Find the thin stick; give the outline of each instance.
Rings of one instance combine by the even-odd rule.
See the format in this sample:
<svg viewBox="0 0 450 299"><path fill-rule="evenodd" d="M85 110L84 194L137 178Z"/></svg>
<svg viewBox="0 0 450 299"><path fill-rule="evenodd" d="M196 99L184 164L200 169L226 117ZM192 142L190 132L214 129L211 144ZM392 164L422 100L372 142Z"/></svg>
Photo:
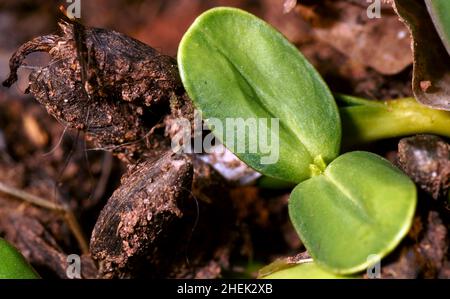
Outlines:
<svg viewBox="0 0 450 299"><path fill-rule="evenodd" d="M105 152L104 155L102 163L102 169L100 178L98 181L97 186L94 191L93 196L94 201L97 201L101 199L101 198L105 193L106 188L111 174L113 161L113 157L111 153L109 152Z"/></svg>
<svg viewBox="0 0 450 299"><path fill-rule="evenodd" d="M89 246L85 236L78 221L75 216L71 211L67 210L66 209L66 213L64 215L68 225L77 241L78 241L80 249L83 254L89 254Z"/></svg>
<svg viewBox="0 0 450 299"><path fill-rule="evenodd" d="M68 208L56 203L51 202L43 198L34 195L19 189L12 187L0 182L0 192L10 195L29 203L34 205L63 214L68 226L78 243L81 251L84 255L89 253L89 248L88 243L76 218L72 211Z"/></svg>
<svg viewBox="0 0 450 299"><path fill-rule="evenodd" d="M2 192L21 199L34 205L42 207L47 209L56 211L61 212L65 212L66 210L62 206L44 199L34 195L7 185L1 182L0 183L0 191Z"/></svg>

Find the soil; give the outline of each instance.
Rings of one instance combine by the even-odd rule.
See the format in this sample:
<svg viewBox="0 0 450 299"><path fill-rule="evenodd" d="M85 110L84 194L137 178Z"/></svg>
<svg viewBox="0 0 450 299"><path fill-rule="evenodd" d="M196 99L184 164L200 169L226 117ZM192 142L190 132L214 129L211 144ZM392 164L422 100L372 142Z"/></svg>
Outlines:
<svg viewBox="0 0 450 299"><path fill-rule="evenodd" d="M335 11L360 12L366 8L358 1L305 1L295 7L280 0L242 1L159 0L153 1L83 1L83 24L106 29L85 26L67 19L58 12L58 6L43 1L7 0L0 3L0 77L10 88L0 87L0 183L69 209L81 228L77 229L65 213L26 202L17 197L0 192L0 236L15 244L44 278L66 278L67 256L74 253L82 256L82 278L191 278L256 277L258 269L279 258L306 256L305 250L289 221L287 207L290 189L270 190L224 175L223 169L243 168L237 158L218 169L216 163L224 157L174 154L170 149L170 138L180 130L173 121L181 116L193 120L193 106L181 85L174 56L181 36L196 16L210 7L221 5L239 6L267 20L284 33L318 69L333 90L380 100L411 95L412 54L409 47L399 46L395 39L404 27L393 19L394 13L387 5L382 10L388 16L374 23L361 17L349 19ZM449 186L449 146L446 140L431 136L400 140L389 140L370 145L370 149L396 163L413 178L421 189L415 222L408 236L396 250L383 261L383 278L450 278L449 212L444 199ZM358 38L368 43L345 52L348 42ZM410 158L414 151L424 151L429 155L416 161ZM384 53L372 52L381 35ZM258 177L251 169L244 169L247 177ZM33 57L35 51L48 53ZM432 172L439 174L430 181ZM7 62L12 55L10 70ZM83 244L89 243L88 251Z"/></svg>

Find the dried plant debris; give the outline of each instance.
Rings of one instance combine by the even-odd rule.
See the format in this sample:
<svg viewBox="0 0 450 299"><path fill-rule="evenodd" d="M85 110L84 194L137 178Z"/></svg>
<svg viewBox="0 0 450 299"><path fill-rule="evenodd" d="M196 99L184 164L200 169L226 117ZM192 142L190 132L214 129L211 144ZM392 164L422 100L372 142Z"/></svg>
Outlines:
<svg viewBox="0 0 450 299"><path fill-rule="evenodd" d="M381 74L388 75L398 74L413 62L410 47L410 39L404 26L392 10L383 10L381 18L369 18L367 14L367 8L369 4L365 1L321 1L320 6L313 2L311 6L300 3L297 10L300 15L312 25L312 32L316 39L328 44L350 58L351 63L371 67Z"/></svg>
<svg viewBox="0 0 450 299"><path fill-rule="evenodd" d="M0 234L15 245L37 269L47 277L67 278L67 257L71 252L67 253L67 248L73 248L76 254L80 251L74 243L69 229L62 216L58 213L26 203L14 197L0 193ZM33 194L54 194L54 182L43 173L39 173L23 166L0 161L1 176L0 181L21 190L26 190ZM87 254L81 262L87 264L81 276L85 278L94 278L98 274L91 258ZM76 202L71 202L74 207Z"/></svg>
<svg viewBox="0 0 450 299"><path fill-rule="evenodd" d="M94 28L86 28L77 23L61 22L62 36L50 35L39 37L21 46L12 57L10 61L10 75L3 85L10 86L17 81L17 71L28 54L39 51L49 53L52 61L45 67L33 71L29 78L30 82L28 91L45 107L50 114L66 125L87 132L91 139L95 141L99 148L113 151L120 154L126 160L132 160L159 141L158 137L150 138L155 135L154 129L170 111L170 101L182 96L184 92L179 77L175 59L162 55L150 47L134 39L113 31Z"/></svg>
<svg viewBox="0 0 450 299"><path fill-rule="evenodd" d="M166 254L161 251L160 244L170 237L166 235L176 220L182 218L183 212L180 208L184 199L188 197L192 182L192 164L186 156L173 157L173 153L169 152L161 157L154 160L149 159L131 169L130 173L122 178L122 185L116 190L99 216L91 238L91 251L95 259L99 261L101 273L107 277L111 276L128 277L140 264L140 258L148 256L151 264L155 265L159 263L158 256Z"/></svg>
<svg viewBox="0 0 450 299"><path fill-rule="evenodd" d="M40 270L40 272L48 275L49 273L63 279L67 278L68 260L68 256L58 244L51 232L47 230L41 222L35 218L27 216L20 212L8 210L4 210L0 212L0 225L3 229L5 233L5 237L19 248L22 254L26 256L27 260ZM89 255L83 255L81 258L81 268L80 278L95 278L98 271L93 261Z"/></svg>
<svg viewBox="0 0 450 299"><path fill-rule="evenodd" d="M97 214L103 195L98 193L99 199L89 197L97 183L102 168L100 156L97 152L89 154L87 163L83 143L79 142L74 144L72 132L66 131L40 107L36 103L6 96L0 93L0 130L3 136L3 145L0 149L0 183L31 195L37 196L57 205L64 205L70 207L82 222L82 229L85 233L90 232L93 224L85 220L90 213ZM67 255L80 253L80 249L63 215L57 211L30 204L18 197L0 193L0 236L5 237L21 251L43 277L52 277L67 278ZM83 255L81 278L92 278L97 276L97 269L89 255ZM108 179L109 189L104 191L106 197L114 186L113 181ZM47 142L34 142L39 136L46 136ZM114 175L120 175L120 171L115 167Z"/></svg>
<svg viewBox="0 0 450 299"><path fill-rule="evenodd" d="M46 108L49 113L65 125L88 132L88 137L96 143L99 149L111 150L129 164L129 172L122 179L122 183L112 196L98 218L91 238L91 254L99 262L99 277L167 277L213 278L219 276L223 268L227 268L230 254L237 236L232 228L235 224L235 217L224 179L211 166L196 158L183 155L176 155L169 150L170 138L177 134L177 119L183 117L192 120L193 108L181 85L175 61L170 57L161 55L151 48L137 41L116 32L92 28L85 28L78 23L62 22L60 26L62 30L62 36L51 35L40 37L23 45L12 57L10 62L11 74L3 85L9 86L17 80L17 71L27 55L35 51L49 52L52 61L45 67L31 72L29 91ZM51 265L52 270L59 274L62 260Z"/></svg>
<svg viewBox="0 0 450 299"><path fill-rule="evenodd" d="M450 145L439 137L431 135L419 135L413 137L405 138L400 141L398 147L399 152L398 157L400 166L421 188L430 194L434 198L445 197L450 186Z"/></svg>
<svg viewBox="0 0 450 299"><path fill-rule="evenodd" d="M215 169L196 157L192 156L194 171L190 197L185 201L183 206L184 214L182 221L172 234L178 235L178 242L176 246L176 260L168 277L181 278L215 278L222 277L224 271L230 270L230 259L233 251L240 251L238 244L242 237L237 225L237 217L230 193L230 185Z"/></svg>
<svg viewBox="0 0 450 299"><path fill-rule="evenodd" d="M433 108L446 110L450 110L450 58L434 26L423 0L394 0L394 7L401 19L408 27L412 36L413 40L414 69L413 74L413 88L414 94L418 101Z"/></svg>
<svg viewBox="0 0 450 299"><path fill-rule="evenodd" d="M235 218L224 179L208 165L197 159L168 152L158 158L150 159L130 168L129 172L123 177L121 185L114 193L103 210L94 229L91 241L91 252L100 265L100 276L106 278L157 277L200 278L217 278L221 273L223 268L227 268L230 252L237 237L233 229Z"/></svg>
<svg viewBox="0 0 450 299"><path fill-rule="evenodd" d="M404 279L427 278L450 278L450 264L448 258L449 239L448 238L448 229L437 211L425 209L422 215L417 215L414 221L413 226L407 238L403 241L401 246L385 260L382 261L382 278L400 278Z"/></svg>
<svg viewBox="0 0 450 299"><path fill-rule="evenodd" d="M298 254L297 255L283 258L280 258L276 260L267 266L259 270L258 277L264 277L269 275L275 272L292 267L293 266L304 263L312 262L312 258L311 257L307 251Z"/></svg>

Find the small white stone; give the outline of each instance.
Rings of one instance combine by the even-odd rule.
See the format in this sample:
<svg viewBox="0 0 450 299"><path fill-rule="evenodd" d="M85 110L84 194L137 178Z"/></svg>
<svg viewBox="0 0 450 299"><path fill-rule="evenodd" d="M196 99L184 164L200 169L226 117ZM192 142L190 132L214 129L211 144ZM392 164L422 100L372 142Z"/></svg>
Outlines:
<svg viewBox="0 0 450 299"><path fill-rule="evenodd" d="M397 35L398 40L399 39L402 39L406 37L407 35L406 31L402 30L403 31L399 31Z"/></svg>

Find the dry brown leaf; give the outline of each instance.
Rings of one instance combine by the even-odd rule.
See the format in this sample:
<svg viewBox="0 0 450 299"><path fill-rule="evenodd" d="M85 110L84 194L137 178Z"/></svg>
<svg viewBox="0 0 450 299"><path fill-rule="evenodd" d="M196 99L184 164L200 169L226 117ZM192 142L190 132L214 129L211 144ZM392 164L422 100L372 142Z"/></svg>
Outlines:
<svg viewBox="0 0 450 299"><path fill-rule="evenodd" d="M381 74L387 75L391 75L399 73L412 63L412 56L410 48L410 41L407 30L395 14L383 11L381 18L370 19L367 15L368 2L363 5L359 2L353 3L342 1L324 1L320 7L313 7L298 5L298 12L313 25L313 32L318 39L330 45L348 57L353 61L362 65L371 67Z"/></svg>

